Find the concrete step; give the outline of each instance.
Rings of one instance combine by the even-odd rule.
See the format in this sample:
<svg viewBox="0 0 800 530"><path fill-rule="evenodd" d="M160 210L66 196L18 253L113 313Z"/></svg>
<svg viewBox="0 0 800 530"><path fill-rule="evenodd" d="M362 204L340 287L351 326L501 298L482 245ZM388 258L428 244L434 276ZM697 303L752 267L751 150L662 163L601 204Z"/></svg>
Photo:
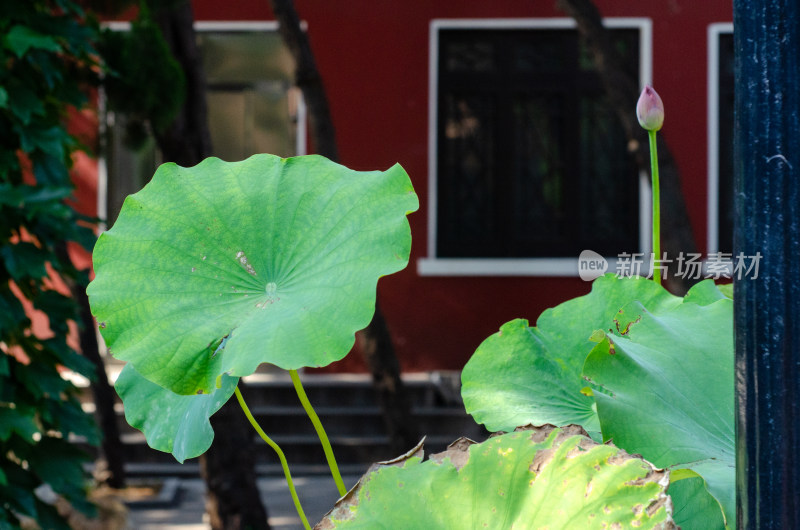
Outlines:
<svg viewBox="0 0 800 530"><path fill-rule="evenodd" d="M373 462L391 459L398 456L391 451L377 397L369 374L309 374L300 374L305 391L321 420L331 441L339 466L351 473L362 474ZM273 440L281 446L293 470L307 474L328 473L324 453L310 420L300 404L288 373L267 368L245 378L243 392L246 402L261 426ZM481 441L489 434L467 415L460 400L460 375L456 372L404 374L403 379L406 392L412 405L412 414L421 434L427 437L426 452L438 452L462 435ZM179 465L172 455L149 448L143 435L125 422L122 404L118 401L115 406L125 448L126 468L134 475L165 475L198 476L199 470L195 459ZM257 467L259 474L282 474L278 459L274 452L254 433ZM110 380L114 381L121 368L121 363L112 363L109 367ZM95 409L87 388L84 409L89 413Z"/></svg>
<svg viewBox="0 0 800 530"><path fill-rule="evenodd" d="M299 376L309 400L313 406L325 405L330 406L378 406L378 397L373 387L371 376L367 374L331 374L305 373ZM453 371L442 371L410 374L403 374L402 378L405 392L410 404L415 407L457 406L461 404L460 393L460 373ZM249 407L292 404L299 403L293 384L287 372L261 367L257 372L245 378L242 393ZM93 398L86 379L76 376L74 380L75 384L84 390L80 396L82 403L91 403ZM115 361L107 369L109 380L113 384L123 365Z"/></svg>
<svg viewBox="0 0 800 530"><path fill-rule="evenodd" d="M346 466L350 469L367 469L373 462L389 460L398 456L390 449L388 436L329 436L335 457L340 466ZM325 466L326 459L321 445L316 435L277 435L271 437L282 449L292 469L297 465L312 468L316 466ZM144 435L140 433L127 433L122 436L125 450L126 462L130 464L179 465L172 455L152 449L147 445ZM280 462L276 454L261 438L254 438L254 448L257 465L273 466L277 470ZM442 451L459 436L436 435L426 437L425 447L427 453ZM197 459L189 459L183 465L195 463ZM479 441L484 438L476 437Z"/></svg>
<svg viewBox="0 0 800 530"><path fill-rule="evenodd" d="M127 477L177 477L194 478L200 476L200 468L197 460L193 459L182 464L176 462L158 463L125 463L125 469ZM330 475L330 468L323 462L314 464L291 464L290 471L294 477ZM284 476L282 468L279 464L257 464L255 468L258 476ZM343 464L339 463L340 474L360 476L364 474L369 468L359 464ZM91 466L86 470L91 473Z"/></svg>
<svg viewBox="0 0 800 530"><path fill-rule="evenodd" d="M301 374L302 383L309 400L313 406L377 406L379 402L378 397L373 387L371 376L367 374ZM412 407L428 407L460 405L460 375L456 372L433 372L435 373L406 374L402 376L405 393ZM243 379L245 383L243 394L249 407L294 404L299 402L293 385L288 375L258 372Z"/></svg>
<svg viewBox="0 0 800 530"><path fill-rule="evenodd" d="M382 411L376 407L316 407L315 409L328 436L370 436L383 435L386 431ZM484 432L462 408L446 407L432 408L426 407L412 410L412 421L416 422L418 431L424 435L449 435L480 436ZM297 434L311 435L315 433L313 425L303 409L298 406L265 406L251 408L251 412L268 435ZM122 405L118 403L115 407L118 417L118 426L121 433L127 433L136 431L125 420ZM83 409L89 413L94 412L94 404L84 404Z"/></svg>
<svg viewBox="0 0 800 530"><path fill-rule="evenodd" d="M322 424L329 436L349 435L364 436L385 434L384 417L381 410L376 407L315 407ZM462 408L450 407L426 407L411 409L412 418L421 434L428 435L476 434L479 432L474 421ZM315 434L313 425L303 409L298 407L278 407L269 406L251 408L251 412L268 435L293 434Z"/></svg>

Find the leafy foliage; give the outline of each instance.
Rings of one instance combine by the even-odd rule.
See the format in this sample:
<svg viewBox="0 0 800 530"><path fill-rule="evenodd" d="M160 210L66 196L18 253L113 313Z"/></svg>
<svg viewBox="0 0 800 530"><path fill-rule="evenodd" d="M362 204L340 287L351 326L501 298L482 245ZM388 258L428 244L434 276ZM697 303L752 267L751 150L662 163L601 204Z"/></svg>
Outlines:
<svg viewBox="0 0 800 530"><path fill-rule="evenodd" d="M585 436L585 432L576 425L562 429L546 426L529 428L491 438L480 445L462 438L441 453L422 463L419 450L390 463L374 466L316 527L320 529L375 528L393 528L491 528L517 529L540 528L674 528L669 515L669 500L665 492L669 475L611 445L600 445Z"/></svg>
<svg viewBox="0 0 800 530"><path fill-rule="evenodd" d="M668 491L674 506L673 519L678 527L686 530L699 529L724 529L725 524L719 502L712 496L708 492L705 481L700 477L687 477L676 481L673 473Z"/></svg>
<svg viewBox="0 0 800 530"><path fill-rule="evenodd" d="M265 361L287 369L326 365L343 357L352 348L355 332L368 324L374 310L377 278L401 269L407 264L411 233L405 216L419 205L406 173L398 165L385 172L355 172L317 156L283 159L270 155L257 155L234 164L211 158L192 168L163 164L145 189L127 198L116 224L99 238L94 253L96 277L88 289L92 309L109 348L117 358L131 362L142 376L179 394L209 393L224 372L236 377L248 375Z"/></svg>
<svg viewBox="0 0 800 530"><path fill-rule="evenodd" d="M125 141L135 149L149 136L146 130L148 122L156 133L163 132L172 122L183 104L186 94L186 82L183 70L172 54L164 37L151 15L152 11L147 2L140 2L139 16L131 24L130 31L103 30L99 48L104 59L107 72L104 84L109 110L125 114L128 118Z"/></svg>
<svg viewBox="0 0 800 530"><path fill-rule="evenodd" d="M327 364L344 356L353 344L353 333L365 325L373 312L376 279L405 267L411 247L406 215L419 206L407 175L398 165L385 172L357 173L317 156L286 159L259 154L243 162L229 163L210 158L192 169L166 163L143 190L127 199L116 225L99 239L94 256L97 275L89 288L92 307L108 345L128 364L117 383L130 424L143 430L151 447L172 453L179 461L205 452L214 437L208 419L231 396L237 381L265 361L287 369ZM578 424L671 471L679 521L689 526L719 527L732 520L732 385L731 300L710 282L701 283L680 299L647 279L606 276L596 279L591 293L544 312L533 329L523 320L512 321L483 343L463 372L463 396L468 411L494 431L511 430L515 424ZM408 456L397 466L379 466L323 520L319 528L374 527L380 519L411 527L449 527L466 518L480 525L503 516L504 526L539 521L543 524L597 526L626 522L653 528L674 524L665 492L670 474L588 439L579 425L561 430L534 426L535 435L505 434L478 445L466 441L427 462ZM23 433L29 426L24 422L8 422ZM618 476L622 468L639 473Z"/></svg>
<svg viewBox="0 0 800 530"><path fill-rule="evenodd" d="M656 281L607 275L595 281L591 293L544 312L532 328L525 319L509 322L481 345L462 373L462 395L468 412L498 435L479 445L464 439L423 463L419 451L374 467L317 527L334 528L417 527L447 528L461 526L614 528L624 526L674 528L669 490L677 504L676 521L689 527L717 528L733 523L732 292L704 281L682 298L671 295ZM127 199L115 227L101 237L95 249L96 278L89 288L92 310L114 355L129 362L117 383L129 423L145 432L149 444L182 460L204 453L214 438L208 419L229 399L238 380L265 362L287 369L325 365L341 358L352 348L354 332L366 325L372 315L377 279L405 267L411 247L406 215L419 206L407 175L398 165L385 172L357 173L320 157L281 158L259 155L235 164L209 158L192 169L166 163L143 190ZM170 116L176 100L138 101L137 84L172 78L170 59L155 64L132 84L110 82L119 110L130 113L129 103L158 129ZM169 57L143 3L143 15L129 36L107 34L108 54L121 71L139 56ZM14 51L52 44L24 31L9 45ZM29 423L9 415L7 432L28 432ZM654 248L658 248L658 209L654 210ZM530 431L502 433L528 423Z"/></svg>
<svg viewBox="0 0 800 530"><path fill-rule="evenodd" d="M619 445L642 455L657 466L691 470L705 480L708 490L719 501L728 522L734 519L735 462L732 300L723 298L707 305L686 302L669 310L654 314L637 302L632 302L620 310L618 320L627 333L608 333L592 351L585 362L584 375L607 391L595 393L604 439L612 439Z"/></svg>
<svg viewBox="0 0 800 530"><path fill-rule="evenodd" d="M589 339L594 330L612 328L617 310L631 300L641 300L650 307L664 307L678 304L681 300L653 282L639 277L622 279L606 274L595 281L591 292L543 312L535 327L529 327L527 321L518 319L503 325L500 331L483 342L464 368L462 374L462 395L467 412L491 431L511 431L518 425L551 423L555 425L579 424L593 436L598 439L600 428L591 393L583 390L588 384L580 377L586 357L596 344Z"/></svg>
<svg viewBox="0 0 800 530"><path fill-rule="evenodd" d="M688 527L721 528L720 505L729 525L733 519L734 464L732 302L711 280L696 285L684 298L675 297L654 282L640 278L618 278L610 274L595 280L591 294L573 299L543 313L533 329L520 319L508 323L481 345L462 373L462 393L468 412L492 430L507 430L513 422L554 423L578 422L588 429L598 426L604 440L611 440L629 452L640 454L658 466L672 469L679 521Z"/></svg>
<svg viewBox="0 0 800 530"><path fill-rule="evenodd" d="M209 419L233 394L239 379L223 374L220 387L208 394L196 395L179 395L145 379L135 371L132 364L128 363L124 367L115 384L115 388L125 404L125 417L129 424L145 433L146 439L151 448L170 453L181 463L186 459L202 455L211 445L214 435Z"/></svg>
<svg viewBox="0 0 800 530"><path fill-rule="evenodd" d="M317 155L284 159L270 155L257 155L241 162L228 163L211 158L192 168L163 164L145 189L127 198L115 226L101 236L93 253L96 275L88 290L93 312L112 354L133 366L117 383L132 425L145 431L151 447L172 452L178 460L202 453L210 444L212 434L206 421L232 393L236 378L251 374L264 361L286 369L326 365L341 358L351 350L355 332L368 324L374 311L377 279L406 267L410 250L410 229L405 215L417 209L418 201L406 172L398 165L384 172L355 172ZM193 416L177 430L173 420L179 408ZM194 438L190 448L176 441Z"/></svg>
<svg viewBox="0 0 800 530"><path fill-rule="evenodd" d="M32 517L48 528L66 527L55 509L32 492L45 483L80 509L90 510L83 489L84 474L81 466L87 457L69 442L69 436L77 436L96 444L99 438L91 418L84 414L76 397L76 389L59 374L62 369L70 369L91 377L90 365L67 345L68 322L78 320L74 301L54 288L58 279L87 284L87 272L76 270L66 254L66 242L90 245L95 235L82 218L65 202L73 190L69 172L72 153L79 145L67 132L64 122L68 108L85 104L85 83L93 78L94 54L92 43L96 31L79 7L69 0L59 0L57 10L50 1L0 2L0 96L0 527L17 527L21 516ZM31 332L30 309L45 312L52 335L38 336Z"/></svg>

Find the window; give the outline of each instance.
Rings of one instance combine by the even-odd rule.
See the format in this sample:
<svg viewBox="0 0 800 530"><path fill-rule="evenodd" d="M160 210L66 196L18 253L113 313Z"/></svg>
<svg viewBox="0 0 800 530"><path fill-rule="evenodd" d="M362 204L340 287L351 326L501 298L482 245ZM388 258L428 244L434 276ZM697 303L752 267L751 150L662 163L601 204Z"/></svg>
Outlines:
<svg viewBox="0 0 800 530"><path fill-rule="evenodd" d="M230 161L241 160L257 153L266 152L286 157L305 153L305 111L300 93L293 85L294 63L279 34L275 23L196 23L197 36L207 80L208 118L214 156ZM147 136L134 150L126 140L126 123L124 117L106 113L105 156L100 172L99 215L113 223L126 196L139 190L148 182L161 160L153 138ZM128 25L121 25L118 29L125 30Z"/></svg>
<svg viewBox="0 0 800 530"><path fill-rule="evenodd" d="M431 153L429 191L429 257L420 261L421 274L510 274L577 275L577 256L586 248L610 257L642 248L640 193L641 177L628 151L624 132L606 101L601 82L585 43L569 20L542 21L434 21L431 30ZM630 75L645 80L643 64L649 60L649 25L648 21L609 21L614 42Z"/></svg>
<svg viewBox="0 0 800 530"><path fill-rule="evenodd" d="M709 25L708 38L709 59L708 64L708 206L708 234L707 245L709 254L718 252L732 253L733 245L733 172L734 61L733 26L729 22Z"/></svg>

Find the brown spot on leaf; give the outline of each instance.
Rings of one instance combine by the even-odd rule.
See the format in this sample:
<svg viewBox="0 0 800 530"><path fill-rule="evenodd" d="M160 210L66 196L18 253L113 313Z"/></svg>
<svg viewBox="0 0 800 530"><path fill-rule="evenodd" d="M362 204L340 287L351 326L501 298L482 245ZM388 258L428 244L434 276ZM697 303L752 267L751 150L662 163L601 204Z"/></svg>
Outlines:
<svg viewBox="0 0 800 530"><path fill-rule="evenodd" d="M617 325L618 332L622 335L627 335L630 331L631 326L641 321L641 315L639 315L634 321L630 322L621 330L619 328L619 323L615 321Z"/></svg>
<svg viewBox="0 0 800 530"><path fill-rule="evenodd" d="M452 465L459 471L466 463L469 457L469 447L476 444L476 442L466 437L460 437L449 445L445 451L430 455L429 459L438 463L442 463L445 459L449 459Z"/></svg>
<svg viewBox="0 0 800 530"><path fill-rule="evenodd" d="M345 495L336 502L334 506L314 528L314 530L330 530L336 528L334 521L345 521L353 519L355 515L356 508L359 502L359 493L366 483L371 479L375 472L379 471L383 467L394 466L403 467L408 459L415 458L424 458L424 449L423 451L425 437L416 446L406 453L394 459L373 464L355 486L348 491Z"/></svg>
<svg viewBox="0 0 800 530"><path fill-rule="evenodd" d="M546 449L537 452L528 470L538 475L543 467L551 460L555 451L554 449Z"/></svg>

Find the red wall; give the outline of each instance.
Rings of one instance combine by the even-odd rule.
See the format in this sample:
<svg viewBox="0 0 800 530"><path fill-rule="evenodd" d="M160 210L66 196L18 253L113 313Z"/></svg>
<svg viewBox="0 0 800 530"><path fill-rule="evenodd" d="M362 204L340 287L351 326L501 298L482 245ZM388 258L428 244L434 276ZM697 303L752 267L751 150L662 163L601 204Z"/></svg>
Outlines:
<svg viewBox="0 0 800 530"><path fill-rule="evenodd" d="M404 370L460 369L481 341L510 319L521 317L534 321L543 309L589 291L590 285L576 278L419 277L416 273L416 260L426 255L427 237L428 48L430 19L438 18L520 18L565 16L552 8L554 2L520 2L516 0L448 0L399 2L395 0L355 0L332 2L325 0L296 0L297 11L308 24L309 35L331 104L342 163L355 169L385 169L399 161L411 177L421 201L421 209L410 217L414 241L410 265L404 272L380 280L380 300ZM662 132L677 161L683 180L683 187L698 248L705 251L706 217L706 94L707 25L732 20L731 2L719 0L643 2L639 0L596 0L599 10L606 17L647 17L653 20L653 83L665 102L666 120ZM196 20L273 20L267 0L238 0L234 2L194 0ZM332 368L342 370L363 370L359 355L352 355Z"/></svg>

